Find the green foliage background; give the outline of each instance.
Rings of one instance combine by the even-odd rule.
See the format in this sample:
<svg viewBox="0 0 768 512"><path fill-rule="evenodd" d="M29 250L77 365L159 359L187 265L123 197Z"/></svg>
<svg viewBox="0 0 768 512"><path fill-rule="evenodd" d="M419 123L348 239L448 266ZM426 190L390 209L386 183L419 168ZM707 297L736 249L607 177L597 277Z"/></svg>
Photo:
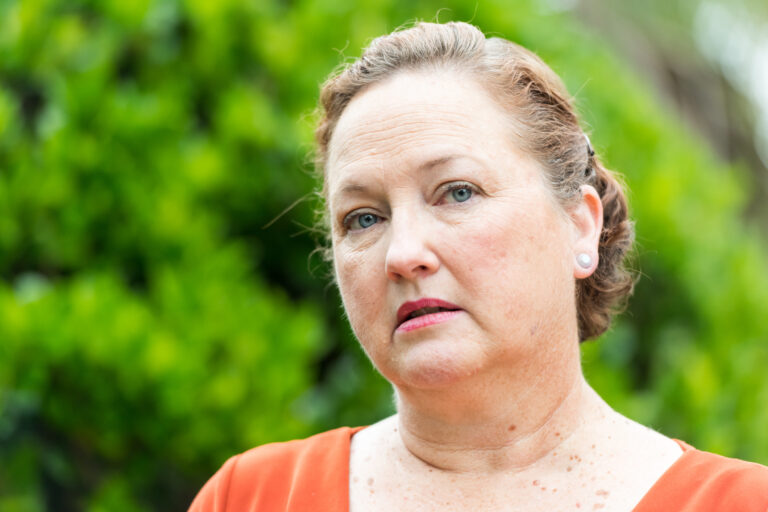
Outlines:
<svg viewBox="0 0 768 512"><path fill-rule="evenodd" d="M368 40L414 18L468 21L531 48L560 73L575 96L596 150L628 180L638 233L637 265L644 274L628 312L604 339L584 347L585 371L595 387L616 409L671 436L720 453L768 463L768 261L764 238L741 219L748 174L721 163L655 98L641 76L634 75L601 39L564 14L551 13L532 0L429 1L383 0L349 1L121 0L0 0L0 497L0 512L58 510L184 510L200 486L228 456L260 443L309 435L324 428L373 422L392 411L390 388L373 370L349 333L335 290L329 285L307 229L315 203L307 199L266 227L291 203L309 195L313 185L308 160L318 83L346 56L355 57Z"/></svg>

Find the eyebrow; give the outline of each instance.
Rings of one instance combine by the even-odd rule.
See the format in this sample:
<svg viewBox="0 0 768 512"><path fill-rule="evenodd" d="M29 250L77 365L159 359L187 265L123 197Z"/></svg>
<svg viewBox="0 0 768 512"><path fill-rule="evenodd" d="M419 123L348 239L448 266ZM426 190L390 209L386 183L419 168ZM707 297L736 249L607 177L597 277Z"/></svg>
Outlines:
<svg viewBox="0 0 768 512"><path fill-rule="evenodd" d="M475 160L475 159L469 156L461 154L451 154L442 156L425 161L416 168L418 172L428 171L434 168L445 164L451 161L464 158ZM352 183L347 185L346 185L340 190L338 194L358 192L366 192L370 189L367 186L356 183Z"/></svg>
<svg viewBox="0 0 768 512"><path fill-rule="evenodd" d="M465 158L469 158L464 155L454 154L451 154L432 159L425 162L420 165L417 170L421 171L430 170L435 167L442 165L456 159Z"/></svg>

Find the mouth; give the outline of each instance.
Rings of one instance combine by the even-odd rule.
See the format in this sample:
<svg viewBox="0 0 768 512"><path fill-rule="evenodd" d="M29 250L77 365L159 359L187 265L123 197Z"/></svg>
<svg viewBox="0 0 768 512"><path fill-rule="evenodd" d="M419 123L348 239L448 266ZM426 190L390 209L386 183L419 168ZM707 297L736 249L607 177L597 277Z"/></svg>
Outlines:
<svg viewBox="0 0 768 512"><path fill-rule="evenodd" d="M459 306L440 299L432 298L425 298L414 301L409 301L400 306L397 313L397 328L399 328L405 323L409 321L420 317L447 312L454 312L462 310Z"/></svg>

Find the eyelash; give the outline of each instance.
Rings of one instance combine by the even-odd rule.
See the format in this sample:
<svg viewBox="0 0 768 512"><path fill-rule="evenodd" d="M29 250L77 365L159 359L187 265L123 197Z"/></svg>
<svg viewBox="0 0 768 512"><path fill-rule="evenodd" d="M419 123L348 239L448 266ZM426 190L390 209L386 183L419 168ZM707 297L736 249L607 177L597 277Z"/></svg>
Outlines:
<svg viewBox="0 0 768 512"><path fill-rule="evenodd" d="M456 190L467 189L471 191L473 195L466 200L468 201L476 194L480 191L478 188L470 183L466 182L453 182L441 187L445 190L441 195L441 199ZM355 229L351 229L351 224L357 219L365 215L372 215L381 220L381 216L368 211L363 211L356 213L350 213L343 219L342 224L346 232L353 231L362 231L368 229L363 227ZM462 202L451 203L454 204L461 204Z"/></svg>
<svg viewBox="0 0 768 512"><path fill-rule="evenodd" d="M453 182L445 186L445 192L441 196L441 198L456 190L467 189L471 191L472 195L467 200L471 199L475 194L479 192L478 188L470 183L466 182ZM457 202L456 204L461 204L461 202Z"/></svg>

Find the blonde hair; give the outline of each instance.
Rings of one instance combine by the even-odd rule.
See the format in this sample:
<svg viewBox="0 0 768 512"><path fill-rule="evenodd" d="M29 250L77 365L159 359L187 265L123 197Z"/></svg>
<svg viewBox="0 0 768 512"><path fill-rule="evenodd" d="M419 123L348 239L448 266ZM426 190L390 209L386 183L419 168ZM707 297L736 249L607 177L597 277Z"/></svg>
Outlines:
<svg viewBox="0 0 768 512"><path fill-rule="evenodd" d="M512 42L499 38L488 38L477 28L467 23L455 22L441 24L421 22L412 27L377 38L365 49L361 57L332 75L323 85L320 96L322 116L316 130L316 168L322 180L322 198L326 199L325 169L330 141L335 127L349 102L367 86L384 80L401 71L446 67L469 73L490 91L515 122L520 135L516 144L536 159L541 165L555 195L565 208L579 199L581 185L590 184L596 189L602 200L604 215L599 245L599 266L590 277L577 281L576 295L580 341L597 337L608 329L613 314L623 307L632 291L635 279L625 265L625 258L633 243L634 231L623 190L615 175L602 165L581 128L572 101L559 77L532 52ZM325 206L319 220L323 232L329 233ZM331 260L330 241L327 235L323 251L326 259Z"/></svg>

